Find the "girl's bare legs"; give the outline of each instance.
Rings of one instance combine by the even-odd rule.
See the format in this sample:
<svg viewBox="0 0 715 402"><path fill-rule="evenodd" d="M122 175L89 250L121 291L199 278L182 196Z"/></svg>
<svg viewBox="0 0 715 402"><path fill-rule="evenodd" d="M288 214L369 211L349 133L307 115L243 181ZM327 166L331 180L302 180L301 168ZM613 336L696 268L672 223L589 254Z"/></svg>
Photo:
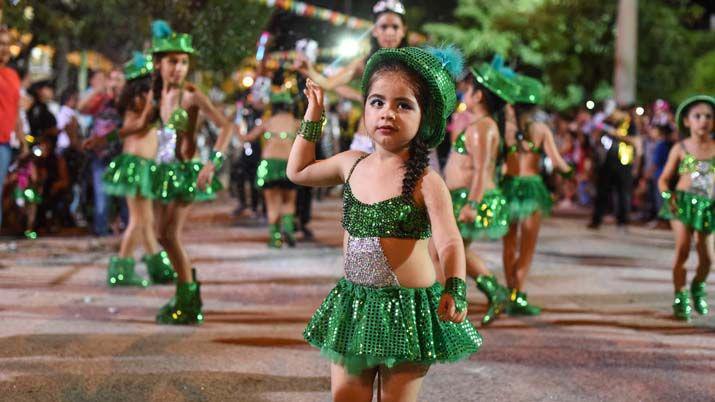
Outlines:
<svg viewBox="0 0 715 402"><path fill-rule="evenodd" d="M428 372L429 366L418 364L406 364L398 365L392 368L380 367L381 383L380 393L382 402L411 402L416 401L422 385L424 378Z"/></svg>
<svg viewBox="0 0 715 402"><path fill-rule="evenodd" d="M675 239L675 258L673 266L673 283L675 292L681 291L685 286L687 273L685 268L685 264L689 256L691 245L692 231L687 228L683 223L677 220L671 220L670 223Z"/></svg>
<svg viewBox="0 0 715 402"><path fill-rule="evenodd" d="M270 189L264 189L264 196L266 205L267 215L268 224L279 224L280 220L282 203L282 199L281 190L272 188Z"/></svg>
<svg viewBox="0 0 715 402"><path fill-rule="evenodd" d="M365 370L358 376L349 375L344 367L336 364L331 364L331 389L332 397L334 402L372 402L373 384L378 368Z"/></svg>
<svg viewBox="0 0 715 402"><path fill-rule="evenodd" d="M514 265L515 281L515 288L520 290L523 289L525 279L530 269L532 263L539 232L541 220L541 212L536 212L521 222L521 237L519 247L519 255Z"/></svg>
<svg viewBox="0 0 715 402"><path fill-rule="evenodd" d="M519 226L517 222L510 225L508 233L503 238L503 263L506 283L509 288L516 288L517 286L515 266L516 258L516 252L518 237L518 230Z"/></svg>
<svg viewBox="0 0 715 402"><path fill-rule="evenodd" d="M281 215L295 215L296 211L296 206L297 190L282 190L282 198Z"/></svg>
<svg viewBox="0 0 715 402"><path fill-rule="evenodd" d="M485 262L478 256L474 252L470 250L471 240L463 239L465 253L466 259L466 263L467 275L473 278L476 278L482 275L491 275L491 273L486 266Z"/></svg>
<svg viewBox="0 0 715 402"><path fill-rule="evenodd" d="M713 257L713 239L711 234L700 232L696 232L696 249L699 257L698 262L697 271L693 281L698 282L704 282L706 281L710 271Z"/></svg>
<svg viewBox="0 0 715 402"><path fill-rule="evenodd" d="M189 283L193 282L191 270L191 263L183 245L181 239L181 234L189 213L191 204L177 201L173 201L167 205L162 205L159 209L159 242L168 254L174 268L178 275L178 281L182 283Z"/></svg>
<svg viewBox="0 0 715 402"><path fill-rule="evenodd" d="M123 258L133 257L134 251L139 242L143 243L146 253L153 254L159 252L160 248L154 232L153 221L152 202L142 197L126 197L126 201L129 209L129 223L123 235L120 247L119 256Z"/></svg>

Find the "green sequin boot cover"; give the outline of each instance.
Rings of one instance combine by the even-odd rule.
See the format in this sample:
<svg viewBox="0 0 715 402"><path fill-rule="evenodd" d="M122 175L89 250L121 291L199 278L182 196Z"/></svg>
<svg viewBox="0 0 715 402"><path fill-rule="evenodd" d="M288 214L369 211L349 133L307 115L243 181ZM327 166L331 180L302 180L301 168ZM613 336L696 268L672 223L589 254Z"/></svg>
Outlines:
<svg viewBox="0 0 715 402"><path fill-rule="evenodd" d="M482 325L487 325L494 321L497 317L502 312L505 307L506 303L509 299L509 294L507 289L499 284L495 276L493 275L480 275L475 279L478 289L487 296L488 304L488 309L485 315L482 319Z"/></svg>
<svg viewBox="0 0 715 402"><path fill-rule="evenodd" d="M281 248L283 243L281 234L279 224L269 224L269 236L268 247L273 248Z"/></svg>
<svg viewBox="0 0 715 402"><path fill-rule="evenodd" d="M202 312L202 302L200 294L200 284L196 279L195 270L192 269L192 274L194 281L190 283L184 283L178 282L176 286L176 293L169 302L160 309L156 317L156 322L160 324L177 325L184 325L201 324L204 318Z"/></svg>
<svg viewBox="0 0 715 402"><path fill-rule="evenodd" d="M701 315L707 315L709 311L709 307L707 301L707 293L706 289L705 282L696 281L694 280L691 285L691 292L694 304L694 308L697 313Z"/></svg>
<svg viewBox="0 0 715 402"><path fill-rule="evenodd" d="M295 247L295 231L294 214L288 214L281 217L282 231L286 241L290 247Z"/></svg>
<svg viewBox="0 0 715 402"><path fill-rule="evenodd" d="M107 278L107 283L109 287L124 286L137 286L144 287L148 286L148 280L141 278L134 270L135 263L134 259L130 257L126 258L122 258L117 256L110 257Z"/></svg>
<svg viewBox="0 0 715 402"><path fill-rule="evenodd" d="M673 305L673 312L675 317L680 320L689 321L691 317L692 312L692 308L690 304L690 300L689 295L687 290L682 290L675 293Z"/></svg>
<svg viewBox="0 0 715 402"><path fill-rule="evenodd" d="M169 258L167 252L163 250L153 255L145 255L142 260L146 264L149 276L152 282L156 284L164 284L173 282L176 279L177 275L172 266Z"/></svg>
<svg viewBox="0 0 715 402"><path fill-rule="evenodd" d="M539 315L541 312L541 308L533 305L529 304L526 293L519 291L516 289L511 289L509 300L507 304L506 310L507 314L512 315L521 315L530 316Z"/></svg>

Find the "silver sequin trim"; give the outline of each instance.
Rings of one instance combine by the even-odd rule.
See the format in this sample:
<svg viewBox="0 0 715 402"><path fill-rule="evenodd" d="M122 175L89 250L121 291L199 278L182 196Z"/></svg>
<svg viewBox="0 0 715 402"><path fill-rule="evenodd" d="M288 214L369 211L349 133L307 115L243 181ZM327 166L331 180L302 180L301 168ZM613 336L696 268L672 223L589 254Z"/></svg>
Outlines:
<svg viewBox="0 0 715 402"><path fill-rule="evenodd" d="M177 132L172 128L164 127L157 130L158 142L158 148L156 160L157 163L172 163L177 161L176 152Z"/></svg>
<svg viewBox="0 0 715 402"><path fill-rule="evenodd" d="M356 238L348 235L348 242L344 260L344 264L345 278L351 282L364 286L377 287L400 286L397 277L392 270L382 249L379 237Z"/></svg>

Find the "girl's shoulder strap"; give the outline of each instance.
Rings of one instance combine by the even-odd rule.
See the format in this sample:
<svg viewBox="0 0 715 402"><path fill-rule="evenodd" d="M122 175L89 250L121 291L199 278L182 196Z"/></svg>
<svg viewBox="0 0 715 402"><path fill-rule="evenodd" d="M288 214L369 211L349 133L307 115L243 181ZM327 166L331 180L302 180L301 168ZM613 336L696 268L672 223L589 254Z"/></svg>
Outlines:
<svg viewBox="0 0 715 402"><path fill-rule="evenodd" d="M360 162L368 156L370 155L366 153L366 154L361 155L355 162L351 168L348 175L346 179L346 183L349 182L350 179L358 163Z"/></svg>
<svg viewBox="0 0 715 402"><path fill-rule="evenodd" d="M689 154L688 150L685 145L685 140L681 140L680 142L679 140L679 144L681 148L684 153Z"/></svg>

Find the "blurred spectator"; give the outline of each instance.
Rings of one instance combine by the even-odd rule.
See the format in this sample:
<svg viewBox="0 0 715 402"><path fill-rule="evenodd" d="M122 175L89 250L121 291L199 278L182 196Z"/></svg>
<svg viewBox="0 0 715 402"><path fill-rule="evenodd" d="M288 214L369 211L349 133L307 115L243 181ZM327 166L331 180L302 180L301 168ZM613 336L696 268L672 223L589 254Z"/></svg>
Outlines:
<svg viewBox="0 0 715 402"><path fill-rule="evenodd" d="M4 26L0 26L0 227L2 227L2 196L5 179L12 155L10 144L11 139L11 135L14 131L18 136L22 136L23 132L21 125L18 124L20 92L20 80L18 75L15 71L7 66L11 56L10 50L11 38L8 28Z"/></svg>
<svg viewBox="0 0 715 402"><path fill-rule="evenodd" d="M57 127L57 122L55 116L49 109L49 102L54 98L54 85L50 79L42 79L32 83L28 91L33 100L33 104L27 112L27 116L30 128L30 132L38 141L41 137L48 136L57 136L58 132Z"/></svg>
<svg viewBox="0 0 715 402"><path fill-rule="evenodd" d="M40 193L42 200L40 205L37 223L39 227L46 229L51 233L56 232L63 223L60 219L63 215L63 211L67 210L69 199L70 179L66 162L62 156L57 154L56 148L57 136L42 136L39 141L39 145L35 152L38 156L37 165L41 187Z"/></svg>

